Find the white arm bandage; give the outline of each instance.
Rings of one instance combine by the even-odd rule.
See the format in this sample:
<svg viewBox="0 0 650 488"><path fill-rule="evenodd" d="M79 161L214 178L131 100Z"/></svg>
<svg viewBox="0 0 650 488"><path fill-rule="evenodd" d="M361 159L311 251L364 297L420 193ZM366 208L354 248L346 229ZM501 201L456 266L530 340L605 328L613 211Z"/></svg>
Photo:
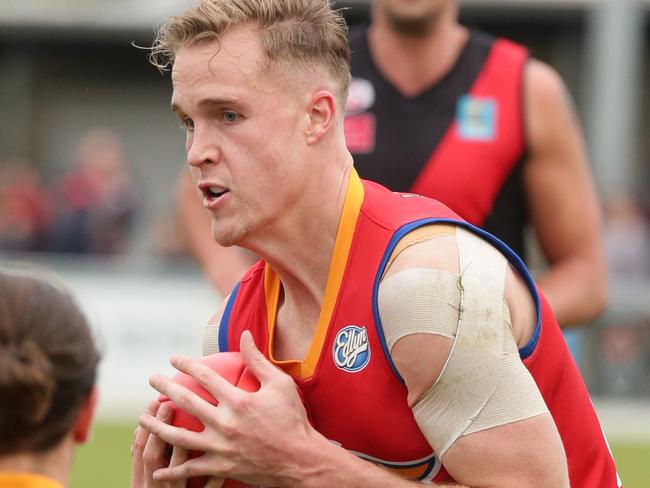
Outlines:
<svg viewBox="0 0 650 488"><path fill-rule="evenodd" d="M412 268L401 271L385 279L380 286L378 299L380 316L389 351L399 339L412 334L425 333L441 335L453 339L453 345L445 366L434 384L413 407L414 416L423 434L441 459L455 440L464 435L538 415L548 411L531 375L521 361L509 325L509 311L504 302L505 275L507 262L503 255L482 239L468 231L458 228L456 236L459 253L460 275L429 268Z"/></svg>

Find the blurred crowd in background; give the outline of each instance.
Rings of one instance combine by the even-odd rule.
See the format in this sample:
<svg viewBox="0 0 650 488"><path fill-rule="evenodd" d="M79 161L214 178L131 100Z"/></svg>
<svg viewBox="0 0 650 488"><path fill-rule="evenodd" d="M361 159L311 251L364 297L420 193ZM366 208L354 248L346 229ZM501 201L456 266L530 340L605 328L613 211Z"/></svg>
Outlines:
<svg viewBox="0 0 650 488"><path fill-rule="evenodd" d="M126 252L129 247L129 239L138 205L133 178L123 146L117 135L107 129L94 128L81 135L74 159L63 174L46 175L29 161L17 159L3 162L0 166L0 248L6 251L67 253L112 255Z"/></svg>
<svg viewBox="0 0 650 488"><path fill-rule="evenodd" d="M650 209L647 202L641 202L631 195L627 194L619 194L604 201L604 222L603 237L610 273L627 277L646 279L650 278Z"/></svg>

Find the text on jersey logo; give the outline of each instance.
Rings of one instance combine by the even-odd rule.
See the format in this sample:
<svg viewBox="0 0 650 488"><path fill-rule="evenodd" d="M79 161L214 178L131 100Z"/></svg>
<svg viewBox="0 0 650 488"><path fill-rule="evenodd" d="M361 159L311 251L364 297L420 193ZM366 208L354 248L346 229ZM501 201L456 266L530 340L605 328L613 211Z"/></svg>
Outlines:
<svg viewBox="0 0 650 488"><path fill-rule="evenodd" d="M340 369L350 372L357 372L362 370L368 363L370 359L370 349L367 332L366 328L353 325L349 325L340 330L335 339L333 346L333 357L335 365Z"/></svg>

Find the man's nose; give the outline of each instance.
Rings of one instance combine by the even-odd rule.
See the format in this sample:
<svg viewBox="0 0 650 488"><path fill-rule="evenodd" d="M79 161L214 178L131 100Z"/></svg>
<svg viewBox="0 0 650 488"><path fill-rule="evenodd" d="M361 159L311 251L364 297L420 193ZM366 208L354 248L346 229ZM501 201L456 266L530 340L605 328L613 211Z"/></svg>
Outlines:
<svg viewBox="0 0 650 488"><path fill-rule="evenodd" d="M209 134L196 130L187 151L187 163L192 166L197 167L207 164L217 164L220 160L220 151L214 137L210 137Z"/></svg>

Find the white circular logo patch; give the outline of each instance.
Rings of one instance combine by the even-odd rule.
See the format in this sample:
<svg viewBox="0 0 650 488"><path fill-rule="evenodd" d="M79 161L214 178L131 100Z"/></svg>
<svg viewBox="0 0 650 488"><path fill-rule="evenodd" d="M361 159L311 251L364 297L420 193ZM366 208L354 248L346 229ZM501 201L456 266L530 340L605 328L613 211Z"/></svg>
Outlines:
<svg viewBox="0 0 650 488"><path fill-rule="evenodd" d="M333 347L333 357L335 365L340 369L349 372L357 372L362 370L369 362L371 354L366 328L353 325L349 325L340 330L335 339Z"/></svg>

